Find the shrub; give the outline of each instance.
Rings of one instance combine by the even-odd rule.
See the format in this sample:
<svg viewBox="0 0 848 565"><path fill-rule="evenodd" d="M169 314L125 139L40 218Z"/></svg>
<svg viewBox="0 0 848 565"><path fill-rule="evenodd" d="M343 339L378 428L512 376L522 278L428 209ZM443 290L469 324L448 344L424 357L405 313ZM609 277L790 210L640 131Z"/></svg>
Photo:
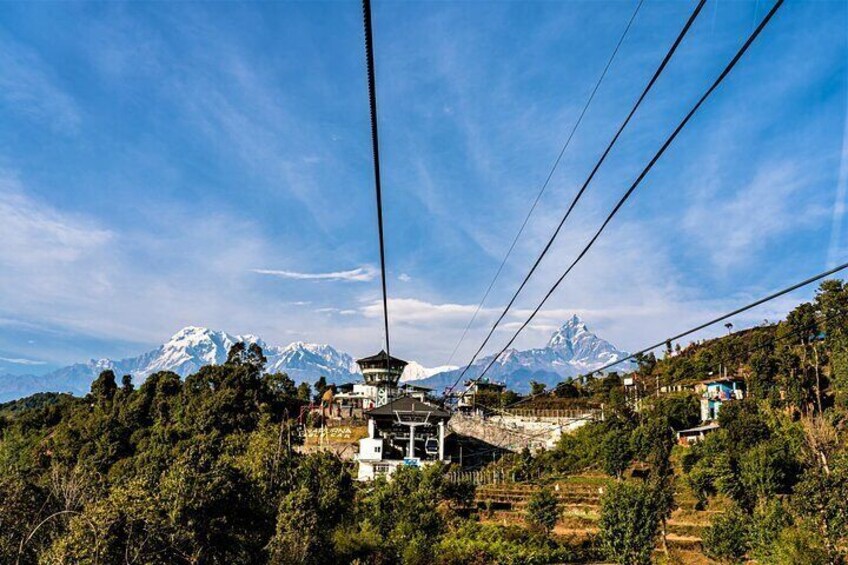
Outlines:
<svg viewBox="0 0 848 565"><path fill-rule="evenodd" d="M808 565L826 565L832 562L829 556L824 542L819 533L805 525L785 528L774 541L771 548L768 563L775 565L795 565L801 563Z"/></svg>
<svg viewBox="0 0 848 565"><path fill-rule="evenodd" d="M603 458L603 468L606 473L619 479L629 465L632 459L632 452L630 442L630 434L626 429L614 428L607 432L603 439L601 446L601 450Z"/></svg>
<svg viewBox="0 0 848 565"><path fill-rule="evenodd" d="M777 498L761 500L757 505L752 517L748 534L748 544L750 548L750 555L759 562L768 563L772 562L775 541L781 533L789 524L789 514Z"/></svg>
<svg viewBox="0 0 848 565"><path fill-rule="evenodd" d="M611 485L602 499L600 524L602 546L607 557L623 565L643 565L651 562L651 555L654 548L661 516L652 490L648 485L640 483L617 483Z"/></svg>
<svg viewBox="0 0 848 565"><path fill-rule="evenodd" d="M710 525L703 531L703 542L705 553L709 556L721 561L733 563L742 559L748 550L748 544L750 525L750 517L737 507L735 507L725 513L716 515Z"/></svg>
<svg viewBox="0 0 848 565"><path fill-rule="evenodd" d="M588 544L581 546L572 546L556 543L550 539L535 534L524 528L516 526L504 526L466 522L461 526L442 537L436 550L436 557L434 562L440 565L474 565L491 564L514 565L544 565L552 563L597 561L600 557Z"/></svg>
<svg viewBox="0 0 848 565"><path fill-rule="evenodd" d="M528 503L526 514L527 521L530 526L548 536L555 526L559 517L560 512L559 505L559 500L550 488L543 488L533 494Z"/></svg>

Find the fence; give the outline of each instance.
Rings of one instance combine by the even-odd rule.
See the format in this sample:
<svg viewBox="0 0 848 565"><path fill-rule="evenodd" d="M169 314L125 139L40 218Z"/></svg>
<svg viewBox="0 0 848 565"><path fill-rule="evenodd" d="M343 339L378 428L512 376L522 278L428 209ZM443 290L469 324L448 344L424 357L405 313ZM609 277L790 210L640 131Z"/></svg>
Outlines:
<svg viewBox="0 0 848 565"><path fill-rule="evenodd" d="M510 471L497 469L493 470L484 470L473 471L452 471L446 474L446 478L450 482L456 483L469 482L476 486L499 484L510 484L522 481L531 480L535 478L539 478L540 474L536 473L532 476L523 476L518 479L515 471Z"/></svg>
<svg viewBox="0 0 848 565"><path fill-rule="evenodd" d="M509 415L525 418L569 419L584 419L603 420L603 410L595 408L577 409L547 409L525 408L507 408L504 412Z"/></svg>

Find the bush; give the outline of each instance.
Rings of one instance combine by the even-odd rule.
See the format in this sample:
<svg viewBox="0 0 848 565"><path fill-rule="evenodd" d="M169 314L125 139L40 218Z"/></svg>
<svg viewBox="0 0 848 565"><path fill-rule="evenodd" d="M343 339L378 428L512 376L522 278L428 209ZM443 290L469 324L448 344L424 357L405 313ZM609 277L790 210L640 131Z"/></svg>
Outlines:
<svg viewBox="0 0 848 565"><path fill-rule="evenodd" d="M436 550L436 557L434 562L440 565L496 564L507 565L544 565L552 563L595 561L601 557L587 544L583 546L571 546L555 543L551 539L536 535L524 528L516 526L503 526L465 522L462 526L442 537Z"/></svg>
<svg viewBox="0 0 848 565"><path fill-rule="evenodd" d="M831 563L824 541L815 529L803 525L785 528L773 542L768 561L763 561L775 565L795 565L801 563L808 565L826 565Z"/></svg>
<svg viewBox="0 0 848 565"><path fill-rule="evenodd" d="M630 434L626 429L614 428L607 432L602 441L601 448L603 459L604 472L619 479L630 464L633 456L631 448L630 438Z"/></svg>
<svg viewBox="0 0 848 565"><path fill-rule="evenodd" d="M560 514L559 501L555 494L548 488L543 488L533 494L528 503L526 514L528 524L535 529L547 535L554 529Z"/></svg>
<svg viewBox="0 0 848 565"><path fill-rule="evenodd" d="M658 531L661 516L652 490L648 485L640 483L617 483L611 485L601 501L600 534L603 548L607 557L622 565L641 565L650 563Z"/></svg>
<svg viewBox="0 0 848 565"><path fill-rule="evenodd" d="M759 444L746 451L739 460L739 472L740 486L744 487L743 492L747 498L754 500L758 498L770 498L776 494L789 492L790 485L793 477L797 476L795 461L790 454L786 442L778 439L773 439Z"/></svg>
<svg viewBox="0 0 848 565"><path fill-rule="evenodd" d="M752 517L748 534L748 544L750 548L750 556L760 562L771 564L775 541L789 524L789 514L777 498L761 500L757 505Z"/></svg>
<svg viewBox="0 0 848 565"><path fill-rule="evenodd" d="M750 517L737 507L735 507L725 513L716 515L710 525L703 531L703 545L706 555L721 561L733 563L741 560L747 554L750 526Z"/></svg>
<svg viewBox="0 0 848 565"><path fill-rule="evenodd" d="M563 473L579 472L597 463L601 457L598 436L603 433L604 429L601 423L590 423L581 427L573 433L563 434L555 448L548 452L542 452L540 459L551 458L553 467L556 471Z"/></svg>

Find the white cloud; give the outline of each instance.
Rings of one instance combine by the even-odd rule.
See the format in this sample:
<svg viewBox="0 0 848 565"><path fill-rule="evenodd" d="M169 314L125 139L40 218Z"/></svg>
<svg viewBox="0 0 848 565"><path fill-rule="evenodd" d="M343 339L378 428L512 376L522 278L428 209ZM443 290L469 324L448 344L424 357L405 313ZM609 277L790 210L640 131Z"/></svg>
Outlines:
<svg viewBox="0 0 848 565"><path fill-rule="evenodd" d="M15 364L30 366L44 365L46 363L42 361L39 361L22 358L12 358L0 357L0 361Z"/></svg>
<svg viewBox="0 0 848 565"><path fill-rule="evenodd" d="M523 331L533 331L547 333L552 333L561 327L555 324L542 324L530 323ZM498 329L502 331L515 331L519 329L524 322L514 321L516 322L509 322L503 323L498 326Z"/></svg>
<svg viewBox="0 0 848 565"><path fill-rule="evenodd" d="M409 275L405 273L401 273L397 278L402 282L410 282L412 279Z"/></svg>
<svg viewBox="0 0 848 565"><path fill-rule="evenodd" d="M708 181L697 194L694 202L685 215L684 226L699 246L705 249L716 266L723 269L739 265L755 256L756 252L764 248L775 237L803 229L823 219L828 210L804 202L805 189L809 188L809 180L802 175L794 164L785 162L778 164L768 164L760 167L748 185L739 187L729 196L719 189L719 180Z"/></svg>
<svg viewBox="0 0 848 565"><path fill-rule="evenodd" d="M0 248L0 263L9 268L25 268L44 271L52 266L80 261L86 256L99 250L112 238L112 234L87 219L66 214L44 205L26 195L18 178L10 172L0 170L0 240L3 244Z"/></svg>
<svg viewBox="0 0 848 565"><path fill-rule="evenodd" d="M320 273L310 273L282 270L256 269L251 269L255 273L274 276L287 279L300 280L318 280L333 281L356 282L369 282L375 279L379 273L374 267L367 265L352 270Z"/></svg>
<svg viewBox="0 0 848 565"><path fill-rule="evenodd" d="M314 310L314 312L319 313L334 313L338 312L338 308L329 307L325 307L323 308L319 308Z"/></svg>
<svg viewBox="0 0 848 565"><path fill-rule="evenodd" d="M412 298L389 298L388 303L390 321L397 323L409 323L432 322L446 323L453 322L467 322L475 311L477 305L469 305L446 303L438 304ZM383 316L382 301L376 300L361 308L361 313L368 318L379 318Z"/></svg>
<svg viewBox="0 0 848 565"><path fill-rule="evenodd" d="M51 70L41 59L37 53L15 42L9 38L0 35L0 67L3 71L0 75L0 103L5 106L8 112L22 114L57 131L75 131L80 123L79 111L74 100L58 86Z"/></svg>

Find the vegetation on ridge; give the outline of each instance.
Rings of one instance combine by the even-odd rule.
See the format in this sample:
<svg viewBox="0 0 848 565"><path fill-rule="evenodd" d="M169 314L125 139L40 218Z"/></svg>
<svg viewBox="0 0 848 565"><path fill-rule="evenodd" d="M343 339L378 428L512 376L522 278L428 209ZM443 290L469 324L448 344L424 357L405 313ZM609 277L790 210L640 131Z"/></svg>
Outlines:
<svg viewBox="0 0 848 565"><path fill-rule="evenodd" d="M636 406L626 398L618 375L568 385L540 402L577 401L604 405L605 418L563 436L555 448L532 455L527 451L493 463L509 476L543 485L530 497L524 516L505 526L482 519L473 508L473 486L449 482L443 466L401 469L392 480L359 485L352 480L351 465L326 452L302 456L292 447L291 421L310 394L282 374L265 374L263 352L257 347L234 346L225 365L205 367L183 380L173 373L156 373L136 388L130 378L103 372L83 399L64 395L39 395L0 407L0 563L532 563L583 562L603 556L616 563L641 564L668 558L669 523L685 489L699 508L718 511L702 535L704 553L721 562L796 563L844 563L848 544L848 324L848 285L827 280L812 302L799 305L784 321L677 349L674 355L641 358L636 379L648 389L725 374L745 380L749 397L724 404L719 415L720 428L691 448L677 447L674 431L699 423L699 403L694 391L644 396ZM568 487L567 476L588 471L608 475L596 485L602 490L596 523L598 534L572 541L559 537L556 527L564 512L554 488Z"/></svg>

